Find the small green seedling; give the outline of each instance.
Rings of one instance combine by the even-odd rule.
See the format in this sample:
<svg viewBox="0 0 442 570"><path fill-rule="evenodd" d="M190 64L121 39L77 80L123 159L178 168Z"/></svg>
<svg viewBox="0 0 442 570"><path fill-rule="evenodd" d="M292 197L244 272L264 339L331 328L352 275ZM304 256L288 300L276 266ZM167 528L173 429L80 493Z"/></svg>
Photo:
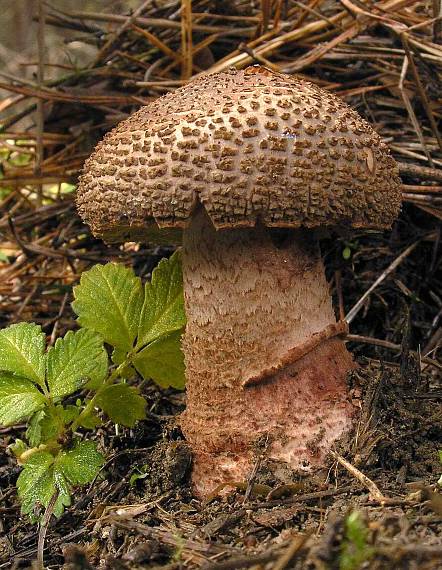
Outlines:
<svg viewBox="0 0 442 570"><path fill-rule="evenodd" d="M147 478L148 477L147 466L144 466L140 468L136 467L135 468L129 479L129 482L130 486L135 486L135 485L138 480L142 480Z"/></svg>
<svg viewBox="0 0 442 570"><path fill-rule="evenodd" d="M354 240L350 241L345 241L344 243L344 247L342 251L342 255L343 259L347 261L351 259L356 251L358 250L359 246L358 242Z"/></svg>
<svg viewBox="0 0 442 570"><path fill-rule="evenodd" d="M364 562L368 561L373 557L374 553L373 547L369 545L369 530L361 514L357 511L354 511L347 516L345 523L345 533L343 541L341 545L341 551L339 557L339 570L358 570Z"/></svg>
<svg viewBox="0 0 442 570"><path fill-rule="evenodd" d="M180 253L176 252L169 260L162 260L153 272L151 281L144 285L132 270L119 264L96 265L82 275L79 285L74 288L73 309L78 316L79 330L68 332L47 349L45 335L37 324L19 323L0 330L0 424L6 426L27 421L25 440L18 439L10 447L23 469L17 482L22 511L35 521L40 517L41 509L52 503L54 515L59 516L70 503L73 487L91 482L97 477L105 461L94 441L84 439L84 431L98 428L105 416L117 424L130 427L144 418L146 402L137 388L127 383L138 373L144 380L151 379L163 387L184 388L184 364L180 340L185 321ZM107 354L111 348L111 363Z"/></svg>

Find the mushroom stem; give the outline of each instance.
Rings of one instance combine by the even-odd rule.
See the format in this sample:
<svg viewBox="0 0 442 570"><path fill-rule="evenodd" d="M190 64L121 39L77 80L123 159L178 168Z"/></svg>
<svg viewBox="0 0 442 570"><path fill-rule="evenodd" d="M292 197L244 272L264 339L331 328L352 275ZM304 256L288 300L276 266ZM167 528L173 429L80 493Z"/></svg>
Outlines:
<svg viewBox="0 0 442 570"><path fill-rule="evenodd" d="M194 451L193 484L198 495L207 496L218 484L244 480L252 466L257 442L263 434L268 440L267 457L287 463L293 469L307 471L322 464L333 442L352 428L355 409L350 400L345 375L356 366L339 335L345 333L346 327L336 321L317 241L311 231L292 229L282 245L275 245L270 230L262 226L250 229L215 230L203 207L195 212L183 238L184 291L188 323L183 342L186 364L187 388L187 408L181 419L183 431Z"/></svg>

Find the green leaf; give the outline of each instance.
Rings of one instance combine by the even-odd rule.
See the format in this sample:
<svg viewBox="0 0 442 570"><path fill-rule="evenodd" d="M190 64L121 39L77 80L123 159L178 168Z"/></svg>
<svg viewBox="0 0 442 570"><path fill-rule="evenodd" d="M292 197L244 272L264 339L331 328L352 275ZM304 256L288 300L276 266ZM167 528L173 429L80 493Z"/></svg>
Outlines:
<svg viewBox="0 0 442 570"><path fill-rule="evenodd" d="M55 398L61 398L74 392L88 381L89 387L98 388L107 375L108 367L108 359L102 337L92 330L82 329L75 332L70 331L62 338L57 339L55 345L48 350L47 357L47 381L51 396Z"/></svg>
<svg viewBox="0 0 442 570"><path fill-rule="evenodd" d="M81 485L91 482L97 475L104 463L104 458L102 454L97 451L95 443L90 441L82 441L76 443L72 450L61 452L57 458L57 467L63 474L68 481L73 485Z"/></svg>
<svg viewBox="0 0 442 570"><path fill-rule="evenodd" d="M21 501L23 514L29 514L34 521L37 507L46 507L57 490L58 495L53 512L57 517L61 515L65 506L71 505L71 485L84 484L92 481L101 468L104 462L103 456L97 451L93 442L84 441L76 444L72 450L62 452L55 457L44 451L39 451L31 455L27 461L17 481L18 493Z"/></svg>
<svg viewBox="0 0 442 570"><path fill-rule="evenodd" d="M96 398L96 403L109 417L114 422L129 427L133 427L137 421L146 418L145 412L146 402L137 389L126 384L121 383L111 385L105 388Z"/></svg>
<svg viewBox="0 0 442 570"><path fill-rule="evenodd" d="M33 414L29 422L28 427L26 431L26 437L32 447L37 447L41 442L41 426L40 424L45 415L45 410L40 410Z"/></svg>
<svg viewBox="0 0 442 570"><path fill-rule="evenodd" d="M133 363L135 367L144 379L152 379L159 385L165 388L171 386L177 389L184 389L185 383L185 374L184 357L181 348L181 339L182 331L180 330L165 337L160 338L150 344L138 353L134 358Z"/></svg>
<svg viewBox="0 0 442 570"><path fill-rule="evenodd" d="M99 416L93 411L92 411L81 418L78 425L85 428L86 429L94 429L99 426L103 423Z"/></svg>
<svg viewBox="0 0 442 570"><path fill-rule="evenodd" d="M34 414L29 423L29 426L26 432L26 436L31 446L37 446L41 443L45 443L49 441L56 441L65 431L65 427L69 424L79 415L80 411L78 407L69 405L65 407L58 405L54 407L48 407Z"/></svg>
<svg viewBox="0 0 442 570"><path fill-rule="evenodd" d="M44 360L45 336L41 329L41 327L33 323L18 323L10 326L0 331L0 369L8 371L20 376L27 378L37 383L41 386L44 386L44 379L45 365Z"/></svg>
<svg viewBox="0 0 442 570"><path fill-rule="evenodd" d="M349 260L351 256L352 252L350 248L348 246L346 247L345 247L342 253L342 256L344 260Z"/></svg>
<svg viewBox="0 0 442 570"><path fill-rule="evenodd" d="M29 416L46 405L46 400L44 396L30 380L16 377L6 372L0 372L0 424L5 425L11 425Z"/></svg>
<svg viewBox="0 0 442 570"><path fill-rule="evenodd" d="M119 365L123 363L126 360L127 356L127 351L116 348L112 351L111 359L114 364Z"/></svg>
<svg viewBox="0 0 442 570"><path fill-rule="evenodd" d="M96 265L90 270L83 273L79 285L74 288L75 301L71 304L78 317L78 322L84 327L100 333L105 341L113 346L127 351L131 350L137 334L138 324L143 303L143 294L141 280L135 276L133 270L114 263L109 263L105 265Z"/></svg>
<svg viewBox="0 0 442 570"><path fill-rule="evenodd" d="M57 406L61 408L60 415L65 425L69 424L77 418L80 413L80 409L77 406L73 405L68 405L64 407L59 406Z"/></svg>
<svg viewBox="0 0 442 570"><path fill-rule="evenodd" d="M49 452L37 452L30 456L24 467L24 468L17 481L18 493L22 503L22 512L29 513L33 508L37 501L44 505L46 501L46 497L49 493L49 500L53 493L48 491L47 475L49 474L49 469L54 461L54 457Z"/></svg>
<svg viewBox="0 0 442 570"><path fill-rule="evenodd" d="M131 475L129 480L129 484L131 487L135 485L136 481L145 479L148 477L148 473L144 472L137 468L135 468L135 470Z"/></svg>
<svg viewBox="0 0 442 570"><path fill-rule="evenodd" d="M26 451L28 450L28 447L24 441L18 438L12 443L13 444L8 445L8 449L13 453L15 457L19 460L21 455Z"/></svg>
<svg viewBox="0 0 442 570"><path fill-rule="evenodd" d="M69 485L65 478L63 473L58 466L56 462L52 469L53 473L52 473L54 488L58 490L58 496L54 508L53 513L56 517L60 517L64 510L64 508L71 505L71 490Z"/></svg>
<svg viewBox="0 0 442 570"><path fill-rule="evenodd" d="M161 337L180 329L185 325L186 319L184 307L183 282L181 260L181 255L178 250L168 259L163 259L153 271L151 282L145 283L145 297L141 315L138 335L137 346L142 347Z"/></svg>
<svg viewBox="0 0 442 570"><path fill-rule="evenodd" d="M17 483L18 493L21 503L21 510L23 514L31 514L38 505L45 507L47 506L56 489L53 479L53 468L54 458L49 452L41 451L31 455L25 464L23 470L18 478Z"/></svg>
<svg viewBox="0 0 442 570"><path fill-rule="evenodd" d="M111 359L113 363L119 366L126 360L127 356L127 352L118 350L119 349L114 349L111 356ZM119 377L129 380L136 376L136 371L129 363L121 369L119 373Z"/></svg>
<svg viewBox="0 0 442 570"><path fill-rule="evenodd" d="M46 442L52 440L56 440L63 431L65 423L61 415L63 409L60 405L55 407L44 409L44 414L40 421L41 437L41 442Z"/></svg>
<svg viewBox="0 0 442 570"><path fill-rule="evenodd" d="M341 546L341 550L339 558L339 570L357 570L361 567L363 563L371 559L374 553L374 548L368 543L369 535L369 530L359 512L354 511L347 516L345 523L345 534Z"/></svg>

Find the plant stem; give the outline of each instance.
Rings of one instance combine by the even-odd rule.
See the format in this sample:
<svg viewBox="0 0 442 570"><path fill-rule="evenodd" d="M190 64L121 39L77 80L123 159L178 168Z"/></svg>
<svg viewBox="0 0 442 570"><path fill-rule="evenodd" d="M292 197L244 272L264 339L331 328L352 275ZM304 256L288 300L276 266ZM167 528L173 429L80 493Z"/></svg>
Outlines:
<svg viewBox="0 0 442 570"><path fill-rule="evenodd" d="M50 520L54 510L55 504L57 500L59 493L57 489L52 496L47 506L44 514L43 521L41 522L38 536L37 557L37 566L38 570L44 570L44 555L45 541L46 535Z"/></svg>
<svg viewBox="0 0 442 570"><path fill-rule="evenodd" d="M129 353L126 358L109 376L95 394L88 402L83 410L76 419L71 425L70 428L73 434L79 426L82 419L88 415L93 409L97 398L104 390L108 386L114 382L120 375L124 368L128 366L131 362L131 356Z"/></svg>

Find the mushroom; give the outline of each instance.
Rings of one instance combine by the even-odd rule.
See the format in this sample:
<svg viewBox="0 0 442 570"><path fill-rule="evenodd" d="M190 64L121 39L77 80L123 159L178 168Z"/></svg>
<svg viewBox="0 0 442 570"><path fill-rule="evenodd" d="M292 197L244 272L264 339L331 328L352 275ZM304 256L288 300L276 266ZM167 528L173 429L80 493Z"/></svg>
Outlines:
<svg viewBox="0 0 442 570"><path fill-rule="evenodd" d="M348 372L356 366L343 341L348 325L336 321L317 241L317 228L388 228L399 212L401 196L398 170L384 143L367 122L336 96L304 80L255 66L241 71L234 70L203 76L140 109L105 136L86 163L77 194L78 211L96 235L109 242L144 240L183 240L183 264L185 303L188 322L183 339L187 384L187 407L179 422L194 454L193 483L196 494L206 496L219 484L246 479L261 441L265 441L267 458L305 472L323 466L333 443L351 431L356 415L346 380Z"/></svg>

